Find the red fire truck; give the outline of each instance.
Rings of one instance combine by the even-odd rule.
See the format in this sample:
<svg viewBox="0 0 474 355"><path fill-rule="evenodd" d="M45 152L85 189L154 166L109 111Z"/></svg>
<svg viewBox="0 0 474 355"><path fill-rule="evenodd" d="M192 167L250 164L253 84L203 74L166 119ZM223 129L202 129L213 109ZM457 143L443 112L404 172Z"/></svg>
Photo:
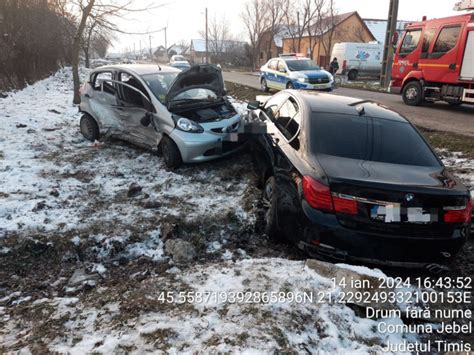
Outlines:
<svg viewBox="0 0 474 355"><path fill-rule="evenodd" d="M442 100L454 105L459 105L463 103L474 104L474 13L467 13L462 15L444 18L423 21L410 24L407 28L397 48L392 67L392 79L389 91L402 94L404 102L409 105L418 105L425 101L437 101Z"/></svg>

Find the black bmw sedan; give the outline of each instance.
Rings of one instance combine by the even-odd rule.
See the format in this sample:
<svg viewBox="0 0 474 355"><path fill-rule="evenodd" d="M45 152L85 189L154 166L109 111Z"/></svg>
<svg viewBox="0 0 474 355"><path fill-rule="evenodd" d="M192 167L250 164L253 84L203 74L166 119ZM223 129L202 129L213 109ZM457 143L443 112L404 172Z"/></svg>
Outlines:
<svg viewBox="0 0 474 355"><path fill-rule="evenodd" d="M309 93L286 89L274 95L263 104L250 103L251 114L265 123L266 133L257 136L252 147L255 166L263 187L262 199L265 212L265 230L267 234L292 240L310 255L345 261L382 264L394 266L425 266L451 258L458 252L470 234L470 224L472 203L468 189L448 171L416 128L403 116L375 102L320 93Z"/></svg>

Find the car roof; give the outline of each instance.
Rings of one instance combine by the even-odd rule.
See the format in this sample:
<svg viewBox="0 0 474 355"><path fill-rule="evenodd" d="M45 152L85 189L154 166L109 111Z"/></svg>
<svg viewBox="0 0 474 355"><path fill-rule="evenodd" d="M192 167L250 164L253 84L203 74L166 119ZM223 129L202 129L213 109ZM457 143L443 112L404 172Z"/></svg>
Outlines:
<svg viewBox="0 0 474 355"><path fill-rule="evenodd" d="M117 65L111 65L99 67L94 71L109 70L124 70L128 71L133 72L138 75L142 75L158 73L163 72L176 72L176 73L180 72L179 70L170 66L167 66L155 64L119 64Z"/></svg>
<svg viewBox="0 0 474 355"><path fill-rule="evenodd" d="M311 59L307 57L293 56L283 56L281 57L275 57L268 60L268 62L272 61L273 60L280 60L284 61L293 60L309 60Z"/></svg>
<svg viewBox="0 0 474 355"><path fill-rule="evenodd" d="M359 98L316 92L305 92L294 90L287 90L292 94L308 105L312 112L319 112L352 115L359 115L361 106L364 110L364 114L373 118L387 119L402 122L408 123L408 120L400 114L377 102L370 100L364 100Z"/></svg>

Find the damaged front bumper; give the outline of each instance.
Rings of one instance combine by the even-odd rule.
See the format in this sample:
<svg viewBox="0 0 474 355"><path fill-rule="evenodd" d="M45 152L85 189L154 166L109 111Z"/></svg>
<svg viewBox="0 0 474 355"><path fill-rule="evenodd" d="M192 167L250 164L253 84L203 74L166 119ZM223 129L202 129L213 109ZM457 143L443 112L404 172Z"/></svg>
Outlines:
<svg viewBox="0 0 474 355"><path fill-rule="evenodd" d="M243 147L245 142L244 143L241 139L233 140L234 134L230 133L225 135L213 133L207 131L197 134L184 132L176 129L171 132L170 136L176 143L179 148L183 162L188 163L194 163L208 161L231 154L237 151Z"/></svg>

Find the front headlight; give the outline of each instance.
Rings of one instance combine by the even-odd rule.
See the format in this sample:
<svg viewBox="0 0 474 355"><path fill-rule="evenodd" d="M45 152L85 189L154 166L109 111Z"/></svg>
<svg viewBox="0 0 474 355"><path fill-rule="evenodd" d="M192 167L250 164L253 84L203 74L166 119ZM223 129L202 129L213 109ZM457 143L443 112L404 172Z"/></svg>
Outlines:
<svg viewBox="0 0 474 355"><path fill-rule="evenodd" d="M306 77L302 77L297 79L299 82L306 83L308 82L308 78Z"/></svg>
<svg viewBox="0 0 474 355"><path fill-rule="evenodd" d="M183 117L181 117L176 121L177 128L183 131L191 133L202 133L204 130L202 126L193 121Z"/></svg>
<svg viewBox="0 0 474 355"><path fill-rule="evenodd" d="M327 76L329 77L329 81L332 82L334 81L334 76L330 74Z"/></svg>

